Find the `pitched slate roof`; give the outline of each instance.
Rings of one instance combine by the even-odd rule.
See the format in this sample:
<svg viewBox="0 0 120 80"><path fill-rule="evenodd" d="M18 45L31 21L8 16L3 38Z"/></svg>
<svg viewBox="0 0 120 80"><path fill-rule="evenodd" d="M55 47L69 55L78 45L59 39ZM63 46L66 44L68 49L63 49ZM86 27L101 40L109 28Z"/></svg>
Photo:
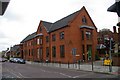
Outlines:
<svg viewBox="0 0 120 80"><path fill-rule="evenodd" d="M16 51L21 47L18 45L14 45L11 49L11 51Z"/></svg>
<svg viewBox="0 0 120 80"><path fill-rule="evenodd" d="M62 28L68 25L71 20L80 12L78 11L74 13L69 15L68 16L61 19L52 24L50 30L49 31L51 32L58 29Z"/></svg>
<svg viewBox="0 0 120 80"><path fill-rule="evenodd" d="M50 28L53 23L44 21L42 21L43 24L47 31L49 32Z"/></svg>
<svg viewBox="0 0 120 80"><path fill-rule="evenodd" d="M36 34L36 32L35 32L31 34L30 34L25 38L20 42L22 43L29 40L34 38Z"/></svg>

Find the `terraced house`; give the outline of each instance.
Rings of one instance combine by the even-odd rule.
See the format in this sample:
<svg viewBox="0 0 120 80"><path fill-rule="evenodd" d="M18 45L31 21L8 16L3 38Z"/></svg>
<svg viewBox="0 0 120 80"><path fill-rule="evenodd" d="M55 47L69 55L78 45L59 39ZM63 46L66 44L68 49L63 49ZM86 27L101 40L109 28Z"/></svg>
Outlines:
<svg viewBox="0 0 120 80"><path fill-rule="evenodd" d="M95 25L87 11L85 7L83 6L80 10L73 13L53 23L44 21L40 21L38 28L36 32L27 36L22 42L21 40L21 44L23 44L23 47L21 51L24 59L34 61L45 61L47 60L51 62L60 62L65 63L69 62L71 63L79 60L83 60L86 62L90 61L92 58L93 60L95 59L95 55L97 42L97 29Z"/></svg>

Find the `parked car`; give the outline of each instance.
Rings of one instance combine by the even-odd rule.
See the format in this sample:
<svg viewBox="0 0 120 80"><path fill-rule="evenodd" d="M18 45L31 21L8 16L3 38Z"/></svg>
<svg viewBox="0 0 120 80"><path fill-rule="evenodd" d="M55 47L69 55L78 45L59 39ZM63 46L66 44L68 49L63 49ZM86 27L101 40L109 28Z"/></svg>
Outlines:
<svg viewBox="0 0 120 80"><path fill-rule="evenodd" d="M24 59L20 58L10 58L10 62L16 63L20 63L25 64L26 63Z"/></svg>
<svg viewBox="0 0 120 80"><path fill-rule="evenodd" d="M19 58L15 58L13 59L14 63L18 63Z"/></svg>
<svg viewBox="0 0 120 80"><path fill-rule="evenodd" d="M26 63L24 59L18 58L17 64L18 63L20 63L25 64Z"/></svg>
<svg viewBox="0 0 120 80"><path fill-rule="evenodd" d="M0 62L6 62L8 60L5 58L0 58Z"/></svg>
<svg viewBox="0 0 120 80"><path fill-rule="evenodd" d="M10 62L14 62L14 58L10 58L9 61Z"/></svg>

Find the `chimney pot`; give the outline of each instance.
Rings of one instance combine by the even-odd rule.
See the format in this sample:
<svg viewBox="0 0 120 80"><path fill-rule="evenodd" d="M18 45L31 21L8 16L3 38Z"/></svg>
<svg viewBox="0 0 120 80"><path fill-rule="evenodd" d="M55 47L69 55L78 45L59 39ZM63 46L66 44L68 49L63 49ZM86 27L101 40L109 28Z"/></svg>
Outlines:
<svg viewBox="0 0 120 80"><path fill-rule="evenodd" d="M116 32L116 26L113 26L113 30L115 34Z"/></svg>

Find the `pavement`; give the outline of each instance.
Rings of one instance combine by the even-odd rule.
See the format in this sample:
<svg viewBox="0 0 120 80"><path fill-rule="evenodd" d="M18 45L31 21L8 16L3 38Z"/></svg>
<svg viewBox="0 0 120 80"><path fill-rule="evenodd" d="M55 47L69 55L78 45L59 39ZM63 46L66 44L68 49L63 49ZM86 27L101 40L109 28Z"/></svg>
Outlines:
<svg viewBox="0 0 120 80"><path fill-rule="evenodd" d="M103 66L103 62L101 61L97 61L93 62L93 67L91 63L92 62L86 63L81 63L80 65L78 64L68 64L70 65L66 64L52 63L42 63L34 62L26 61L27 64L41 65L44 66L53 67L64 68L73 69L87 71L97 72L101 73L105 73L117 75L120 75L120 67L116 66L112 66L112 70L110 73L109 66Z"/></svg>

